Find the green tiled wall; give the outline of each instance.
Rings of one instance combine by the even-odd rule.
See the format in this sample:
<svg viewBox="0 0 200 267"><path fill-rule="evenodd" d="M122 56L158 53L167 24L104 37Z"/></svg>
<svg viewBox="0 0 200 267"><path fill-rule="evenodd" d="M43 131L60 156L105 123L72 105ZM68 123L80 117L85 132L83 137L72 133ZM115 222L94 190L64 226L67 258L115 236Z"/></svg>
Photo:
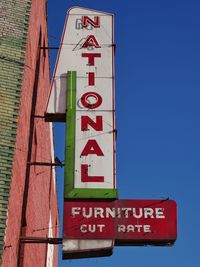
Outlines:
<svg viewBox="0 0 200 267"><path fill-rule="evenodd" d="M0 3L0 78L0 260L3 249L5 232L7 217L8 200L10 187L12 167L14 152L14 146L16 137L17 121L20 99L25 57L25 51L31 4L31 0L1 0ZM1 259L0 264L1 266Z"/></svg>

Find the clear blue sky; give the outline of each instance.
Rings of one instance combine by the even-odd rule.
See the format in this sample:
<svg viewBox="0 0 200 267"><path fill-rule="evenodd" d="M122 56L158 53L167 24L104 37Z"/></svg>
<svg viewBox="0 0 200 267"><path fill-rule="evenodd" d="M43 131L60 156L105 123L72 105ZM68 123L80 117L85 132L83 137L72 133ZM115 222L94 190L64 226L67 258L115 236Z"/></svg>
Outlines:
<svg viewBox="0 0 200 267"><path fill-rule="evenodd" d="M200 266L199 248L200 228L200 211L199 207L200 185L200 57L200 0L122 0L92 0L73 1L65 0L48 0L49 46L58 46L68 8L76 5L109 12L115 14L115 31L116 53L115 61L116 93L116 120L118 132L117 145L117 181L120 199L158 199L169 197L177 201L178 207L178 239L174 247L115 247L112 257L79 260L62 261L60 253L59 267L65 266L78 267L106 267L123 265L145 267L167 267L171 266L190 267ZM56 154L64 161L64 148L65 136L64 124L57 124L55 128ZM58 170L57 181L61 214L62 214L63 188L63 172ZM51 51L51 67L53 70L57 51Z"/></svg>

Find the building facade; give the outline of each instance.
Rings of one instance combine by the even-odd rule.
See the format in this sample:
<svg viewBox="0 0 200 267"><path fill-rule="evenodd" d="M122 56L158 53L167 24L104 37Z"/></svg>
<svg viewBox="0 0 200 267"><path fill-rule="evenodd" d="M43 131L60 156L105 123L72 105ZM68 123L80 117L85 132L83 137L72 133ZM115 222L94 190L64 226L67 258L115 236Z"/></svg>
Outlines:
<svg viewBox="0 0 200 267"><path fill-rule="evenodd" d="M1 26L0 33L1 37L0 44L0 138L0 259L0 265L4 267L26 266L24 267L41 266L52 267L57 265L57 258L58 246L48 242L48 238L56 238L59 234L59 224L56 189L54 158L52 124L44 121L44 113L50 88L49 58L47 49L42 49L48 46L46 11L46 0L2 0L0 4L1 15L0 20ZM34 238L34 242L29 241Z"/></svg>

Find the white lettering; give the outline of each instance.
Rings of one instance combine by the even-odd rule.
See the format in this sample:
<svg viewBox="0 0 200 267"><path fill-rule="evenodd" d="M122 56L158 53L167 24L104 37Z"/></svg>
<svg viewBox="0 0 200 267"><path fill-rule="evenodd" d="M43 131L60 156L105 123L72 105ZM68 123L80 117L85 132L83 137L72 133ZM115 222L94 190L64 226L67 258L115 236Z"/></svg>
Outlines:
<svg viewBox="0 0 200 267"><path fill-rule="evenodd" d="M117 218L121 218L121 208L117 208L117 215L116 213Z"/></svg>
<svg viewBox="0 0 200 267"><path fill-rule="evenodd" d="M96 228L99 228L99 232L103 232L103 227L105 227L105 225L101 224L100 224L96 226L98 227Z"/></svg>
<svg viewBox="0 0 200 267"><path fill-rule="evenodd" d="M156 218L165 218L164 211L164 209L162 208L155 208Z"/></svg>
<svg viewBox="0 0 200 267"><path fill-rule="evenodd" d="M126 228L125 225L118 225L118 229L117 227L118 231L119 232L126 232Z"/></svg>
<svg viewBox="0 0 200 267"><path fill-rule="evenodd" d="M84 207L81 209L83 210L82 214L84 218L91 218L93 214L92 208L91 207L87 209L90 211L88 213L86 212L86 208Z"/></svg>
<svg viewBox="0 0 200 267"><path fill-rule="evenodd" d="M124 216L125 218L129 218L129 216L128 212L131 211L131 208L122 208L122 211L124 211Z"/></svg>
<svg viewBox="0 0 200 267"><path fill-rule="evenodd" d="M85 224L82 224L80 227L80 228L81 233L89 233L87 232L93 233L98 232L98 231L102 233L103 232L103 228L106 226L103 224L96 224L98 225L92 224L87 224L89 225Z"/></svg>
<svg viewBox="0 0 200 267"><path fill-rule="evenodd" d="M117 227L117 231L120 232L124 232L122 233L129 232L135 232L142 233L140 232L146 233L151 232L151 226L149 225L118 225Z"/></svg>
<svg viewBox="0 0 200 267"><path fill-rule="evenodd" d="M113 218L117 217L116 216L116 212L115 208L112 208L112 211L110 208L106 208L106 218L112 217Z"/></svg>
<svg viewBox="0 0 200 267"><path fill-rule="evenodd" d="M82 208L78 207L73 207L72 210L72 215L73 219L75 216L80 214L80 209Z"/></svg>
<svg viewBox="0 0 200 267"><path fill-rule="evenodd" d="M141 232L141 227L142 229L143 225L135 225L135 227L137 230L137 232Z"/></svg>
<svg viewBox="0 0 200 267"><path fill-rule="evenodd" d="M134 230L135 230L133 225L128 225L127 228L127 232L134 232Z"/></svg>
<svg viewBox="0 0 200 267"><path fill-rule="evenodd" d="M144 231L145 233L150 232L151 232L150 225L144 225Z"/></svg>
<svg viewBox="0 0 200 267"><path fill-rule="evenodd" d="M154 212L155 211L151 208L144 208L144 218L149 218L147 217L152 218L154 218L153 214Z"/></svg>
<svg viewBox="0 0 200 267"><path fill-rule="evenodd" d="M143 215L142 208L139 208L139 214L136 214L136 208L133 208L133 217L136 218L141 218Z"/></svg>
<svg viewBox="0 0 200 267"><path fill-rule="evenodd" d="M104 213L104 209L102 208L94 208L94 216L96 219L99 215L100 218L104 218L103 211Z"/></svg>
<svg viewBox="0 0 200 267"><path fill-rule="evenodd" d="M90 223L88 226L88 232L91 232L92 233L96 232L96 225L91 225Z"/></svg>
<svg viewBox="0 0 200 267"><path fill-rule="evenodd" d="M118 208L100 207L72 207L71 210L71 214L73 218L74 218L79 215L85 218L126 218L126 219L130 218L141 219L139 218L148 219L163 219L165 218L164 209L162 208L138 208L122 207Z"/></svg>
<svg viewBox="0 0 200 267"><path fill-rule="evenodd" d="M80 228L80 230L82 233L86 233L88 231L86 229L87 225L81 225Z"/></svg>

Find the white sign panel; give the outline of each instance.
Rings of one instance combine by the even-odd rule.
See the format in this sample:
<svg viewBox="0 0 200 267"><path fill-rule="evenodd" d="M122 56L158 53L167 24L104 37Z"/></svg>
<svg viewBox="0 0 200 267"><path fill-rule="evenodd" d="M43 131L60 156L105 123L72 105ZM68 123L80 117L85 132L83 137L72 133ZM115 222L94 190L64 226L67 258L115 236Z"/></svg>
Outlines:
<svg viewBox="0 0 200 267"><path fill-rule="evenodd" d="M67 113L67 128L66 151L65 178L66 183L65 190L65 198L116 198L115 159L115 133L114 86L114 51L113 28L113 15L101 12L75 7L70 10L67 16L61 44L55 69L49 101L46 115L50 117L54 115L58 120L65 118Z"/></svg>
<svg viewBox="0 0 200 267"><path fill-rule="evenodd" d="M113 16L110 14L76 7L69 10L65 24L60 46L51 86L51 90L47 105L46 116L55 121L63 120L65 118L66 110L66 77L67 71L77 71L79 88L80 92L83 90L87 91L88 88L93 88L98 93L100 90L104 100L103 105L97 109L107 108L111 110L114 106L110 104L113 100L113 55L114 51L113 28Z"/></svg>

